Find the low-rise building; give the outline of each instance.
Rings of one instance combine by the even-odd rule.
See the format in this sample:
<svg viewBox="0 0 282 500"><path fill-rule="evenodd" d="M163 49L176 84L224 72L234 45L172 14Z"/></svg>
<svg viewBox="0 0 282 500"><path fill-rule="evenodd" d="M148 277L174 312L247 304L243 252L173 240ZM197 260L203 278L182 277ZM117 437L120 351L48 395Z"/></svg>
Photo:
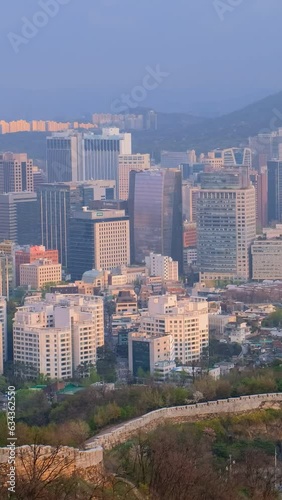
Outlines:
<svg viewBox="0 0 282 500"><path fill-rule="evenodd" d="M141 331L129 333L128 339L129 370L135 378L140 376L140 369L144 373L148 373L160 380L165 380L169 378L169 374L175 367L174 356L173 339L172 335L166 334L148 334Z"/></svg>
<svg viewBox="0 0 282 500"><path fill-rule="evenodd" d="M54 264L51 260L47 259L39 259L30 264L20 264L20 286L27 286L33 289L37 290L42 288L45 284L52 283L60 283L62 280L62 268L61 264Z"/></svg>
<svg viewBox="0 0 282 500"><path fill-rule="evenodd" d="M252 259L252 276L253 280L263 281L264 280L282 280L282 238L262 239L260 238L253 242L251 249Z"/></svg>
<svg viewBox="0 0 282 500"><path fill-rule="evenodd" d="M246 339L250 334L250 329L247 325L246 323L242 323L235 328L236 329L231 330L229 337L230 341L230 342L234 343L243 344L246 340Z"/></svg>
<svg viewBox="0 0 282 500"><path fill-rule="evenodd" d="M138 313L137 298L136 293L132 290L123 290L118 293L118 295L116 301L116 314L118 315L122 314L123 315L129 315Z"/></svg>
<svg viewBox="0 0 282 500"><path fill-rule="evenodd" d="M148 268L150 276L159 276L165 281L169 280L172 281L178 281L179 278L178 273L178 262L173 260L171 257L165 256L151 252L149 256L145 257L146 267Z"/></svg>
<svg viewBox="0 0 282 500"><path fill-rule="evenodd" d="M236 321L236 317L234 315L222 314L209 314L209 330L210 334L212 333L216 335L223 335L225 331L225 327L230 323Z"/></svg>
<svg viewBox="0 0 282 500"><path fill-rule="evenodd" d="M20 265L25 264L30 264L40 259L46 259L50 260L54 264L59 264L59 259L58 250L46 250L45 246L41 245L39 246L27 246L17 247L15 250L15 282L16 286L20 286Z"/></svg>

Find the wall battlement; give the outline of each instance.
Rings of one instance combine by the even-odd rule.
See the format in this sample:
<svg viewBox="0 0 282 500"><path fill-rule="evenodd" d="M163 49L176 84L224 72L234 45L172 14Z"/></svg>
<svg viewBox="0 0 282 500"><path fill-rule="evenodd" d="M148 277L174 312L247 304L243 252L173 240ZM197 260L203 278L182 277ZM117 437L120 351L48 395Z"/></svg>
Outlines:
<svg viewBox="0 0 282 500"><path fill-rule="evenodd" d="M54 459L54 467L57 461L60 465L64 459L69 465L69 472L78 469L87 469L91 467L98 467L103 465L103 448L99 446L91 447L91 449L84 451L77 449L63 446L58 449L58 452ZM32 461L33 451L33 446L25 446L17 447L15 451L15 464L17 471L22 469L23 456L28 463L29 457ZM50 446L39 446L40 450L40 460L51 456L54 452L54 448ZM11 451L7 448L0 448L0 464L7 464Z"/></svg>

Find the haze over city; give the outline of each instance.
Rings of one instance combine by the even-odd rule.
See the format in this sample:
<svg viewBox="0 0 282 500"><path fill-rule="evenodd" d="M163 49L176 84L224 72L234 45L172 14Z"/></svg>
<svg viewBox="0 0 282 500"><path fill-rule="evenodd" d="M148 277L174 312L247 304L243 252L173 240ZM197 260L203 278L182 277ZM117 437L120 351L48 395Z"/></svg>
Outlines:
<svg viewBox="0 0 282 500"><path fill-rule="evenodd" d="M64 0L13 0L0 4L1 71L0 86L0 500L278 500L282 498L282 72L280 65L280 40L282 5L280 0Z"/></svg>
<svg viewBox="0 0 282 500"><path fill-rule="evenodd" d="M206 114L230 111L280 89L281 71L279 63L279 46L276 42L282 10L280 0L243 0L235 2L222 1L202 0L196 2L159 0L136 2L129 0L72 0L61 2L56 15L49 15L47 22L39 18L37 34L30 33L29 43L19 45L19 54L14 53L9 34L21 35L24 25L42 10L39 0L13 0L2 5L0 24L2 73L0 103L5 117L12 118L11 113L15 115L51 118L48 114L82 113L87 111L87 105L98 111L110 111L111 101L141 82L148 66L155 67L158 63L169 76L157 89L150 93L143 104L164 111L181 111L204 114L206 105Z"/></svg>

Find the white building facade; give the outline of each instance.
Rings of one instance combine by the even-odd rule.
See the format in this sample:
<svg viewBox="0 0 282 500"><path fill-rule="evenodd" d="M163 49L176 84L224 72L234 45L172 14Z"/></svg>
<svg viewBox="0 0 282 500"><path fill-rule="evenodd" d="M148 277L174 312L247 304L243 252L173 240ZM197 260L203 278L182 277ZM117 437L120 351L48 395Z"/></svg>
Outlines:
<svg viewBox="0 0 282 500"><path fill-rule="evenodd" d="M67 379L72 377L77 367L83 363L96 364L97 348L104 344L104 327L103 300L99 297L80 295L72 295L46 294L45 301L33 301L18 309L15 315L13 330L14 354L14 361L33 365L38 372L55 379Z"/></svg>
<svg viewBox="0 0 282 500"><path fill-rule="evenodd" d="M205 299L197 298L191 298L177 301L177 295L166 295L157 297L153 296L149 298L148 311L141 315L141 330L149 334L171 334L174 341L175 359L178 359L182 364L191 363L201 358L204 348L208 347L209 339L208 314L208 304Z"/></svg>
<svg viewBox="0 0 282 500"><path fill-rule="evenodd" d="M173 260L171 257L160 255L162 254L156 254L151 252L149 256L145 258L146 267L148 268L150 276L159 276L165 281L178 281L179 278L178 273L178 262Z"/></svg>

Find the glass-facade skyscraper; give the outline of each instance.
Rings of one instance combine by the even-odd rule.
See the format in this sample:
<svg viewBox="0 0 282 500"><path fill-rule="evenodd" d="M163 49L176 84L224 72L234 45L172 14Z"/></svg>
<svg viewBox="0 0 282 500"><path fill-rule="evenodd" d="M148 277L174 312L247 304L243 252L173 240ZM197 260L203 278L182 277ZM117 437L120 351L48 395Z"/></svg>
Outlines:
<svg viewBox="0 0 282 500"><path fill-rule="evenodd" d="M19 244L20 245L33 244L37 245L40 241L39 226L39 218L37 208L37 200L36 193L22 192L24 193L14 193L0 194L0 240L10 240Z"/></svg>
<svg viewBox="0 0 282 500"><path fill-rule="evenodd" d="M66 267L68 266L68 249L69 225L71 212L70 191L70 186L66 185L62 184L43 184L38 190L38 209L40 220L40 242L48 250L53 249L59 251L59 262Z"/></svg>
<svg viewBox="0 0 282 500"><path fill-rule="evenodd" d="M182 178L180 169L156 169L146 171L130 173L129 202L129 208L131 228L131 257L133 263L142 263L151 252L171 257L179 263L179 268L181 273L183 263L182 226Z"/></svg>
<svg viewBox="0 0 282 500"><path fill-rule="evenodd" d="M268 222L282 222L282 161L274 161L269 161L267 164L268 186Z"/></svg>

